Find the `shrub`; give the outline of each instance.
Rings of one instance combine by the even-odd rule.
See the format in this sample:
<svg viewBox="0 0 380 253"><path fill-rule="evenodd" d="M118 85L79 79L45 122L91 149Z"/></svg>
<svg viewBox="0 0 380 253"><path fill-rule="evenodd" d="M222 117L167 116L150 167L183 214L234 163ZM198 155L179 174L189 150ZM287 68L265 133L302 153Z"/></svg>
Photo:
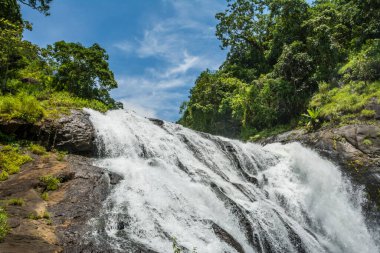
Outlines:
<svg viewBox="0 0 380 253"><path fill-rule="evenodd" d="M1 97L0 102L0 116L6 119L21 119L31 123L34 123L42 118L44 114L44 110L39 101L35 97L22 92L14 96L9 95Z"/></svg>
<svg viewBox="0 0 380 253"><path fill-rule="evenodd" d="M12 198L14 199L10 199L7 201L8 205L21 206L22 206L26 203L25 202L22 198Z"/></svg>
<svg viewBox="0 0 380 253"><path fill-rule="evenodd" d="M2 241L9 231L9 228L7 223L8 217L4 209L0 207L0 241Z"/></svg>
<svg viewBox="0 0 380 253"><path fill-rule="evenodd" d="M370 146L374 143L369 139L364 139L363 142L363 144L367 146Z"/></svg>
<svg viewBox="0 0 380 253"><path fill-rule="evenodd" d="M9 145L5 145L0 151L0 169L2 169L2 176L4 179L7 175L4 172L4 171L9 175L15 174L19 172L20 168L20 166L32 160L33 160L30 156L23 154L19 148Z"/></svg>
<svg viewBox="0 0 380 253"><path fill-rule="evenodd" d="M320 110L318 109L314 109L310 108L312 109L307 109L308 114L302 114L307 120L307 128L312 129L316 129L320 124L320 118L319 120Z"/></svg>
<svg viewBox="0 0 380 253"><path fill-rule="evenodd" d="M44 192L41 194L41 198L45 201L49 201L48 200L49 197L48 192Z"/></svg>
<svg viewBox="0 0 380 253"><path fill-rule="evenodd" d="M68 152L66 151L58 151L57 154L57 160L59 161L63 161Z"/></svg>
<svg viewBox="0 0 380 253"><path fill-rule="evenodd" d="M60 180L57 178L51 175L48 175L40 177L40 181L45 185L46 190L51 191L57 190L59 188Z"/></svg>
<svg viewBox="0 0 380 253"><path fill-rule="evenodd" d="M29 146L29 150L34 154L38 155L42 155L46 154L46 149L43 147L37 144L32 144Z"/></svg>
<svg viewBox="0 0 380 253"><path fill-rule="evenodd" d="M347 118L354 118L360 116L362 112L366 115L371 114L370 110L363 109L375 98L380 102L380 82L378 81L367 84L361 81L352 81L340 88L334 88L327 92L319 92L313 96L310 102L310 107L316 107L320 108L320 116L331 121L336 122L344 121Z"/></svg>
<svg viewBox="0 0 380 253"><path fill-rule="evenodd" d="M42 216L42 218L46 219L50 219L51 218L51 214L50 213L45 211Z"/></svg>
<svg viewBox="0 0 380 253"><path fill-rule="evenodd" d="M373 118L376 114L377 113L373 110L363 109L360 114L362 117L367 118Z"/></svg>
<svg viewBox="0 0 380 253"><path fill-rule="evenodd" d="M0 181L4 181L8 179L9 178L9 174L4 170L2 170L2 172L0 174Z"/></svg>

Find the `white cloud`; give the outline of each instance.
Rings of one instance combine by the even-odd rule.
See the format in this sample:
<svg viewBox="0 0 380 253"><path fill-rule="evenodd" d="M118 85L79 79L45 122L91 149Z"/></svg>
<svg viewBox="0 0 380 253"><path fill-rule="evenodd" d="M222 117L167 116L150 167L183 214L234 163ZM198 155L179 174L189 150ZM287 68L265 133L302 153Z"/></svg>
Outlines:
<svg viewBox="0 0 380 253"><path fill-rule="evenodd" d="M219 50L218 45L215 45L214 26L210 21L217 11L221 10L222 4L217 0L196 0L188 1L162 0L162 2L174 10L172 15L164 19L157 19L148 24L141 37L133 41L124 41L115 45L121 51L132 54L136 57L144 60L151 59L159 64L148 64L142 73L134 73L119 78L119 89L113 92L114 97L124 100L126 108L131 108L140 114L154 117L158 116L168 120L174 120L178 118L179 106L182 101L186 100L188 94L186 90L193 86L195 80L201 71L207 68L217 69L225 56L209 50L210 40L215 46L215 50Z"/></svg>
<svg viewBox="0 0 380 253"><path fill-rule="evenodd" d="M125 53L130 53L134 50L134 46L133 43L132 43L128 41L125 41L121 42L114 44L114 48L115 47L120 50L124 52Z"/></svg>

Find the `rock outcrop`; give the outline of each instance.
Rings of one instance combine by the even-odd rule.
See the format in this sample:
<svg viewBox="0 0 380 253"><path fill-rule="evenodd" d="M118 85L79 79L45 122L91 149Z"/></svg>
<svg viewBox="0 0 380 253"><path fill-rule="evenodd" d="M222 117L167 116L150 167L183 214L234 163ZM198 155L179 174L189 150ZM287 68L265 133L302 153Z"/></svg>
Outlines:
<svg viewBox="0 0 380 253"><path fill-rule="evenodd" d="M317 151L322 155L341 167L344 173L352 178L353 181L360 185L364 185L370 200L376 203L380 209L380 126L376 125L371 125L360 124L356 125L349 125L336 128L323 129L315 132L309 133L303 130L295 130L265 139L260 143L264 144L276 142L288 143L289 142L298 141L311 148Z"/></svg>
<svg viewBox="0 0 380 253"><path fill-rule="evenodd" d="M99 215L103 203L113 186L122 178L117 175L92 165L92 159L81 156L70 155L63 161L58 161L55 155L51 154L48 158L34 155L34 161L23 166L21 172L0 183L0 201L15 198L23 199L25 204L19 206L7 205L7 212L10 218L8 224L12 228L10 232L0 244L0 252L4 253L55 252L107 252L106 249L95 248L90 241L86 240L85 235L90 230L89 223L90 219ZM43 190L39 184L39 178L45 175L52 175L60 179L61 183L58 190L49 192L48 198L44 200L41 196Z"/></svg>
<svg viewBox="0 0 380 253"><path fill-rule="evenodd" d="M94 142L95 138L95 131L89 119L89 115L85 112L81 110L72 110L70 115L64 115L58 119L54 120L44 120L35 124L30 123L20 120L0 121L0 132L11 136L15 136L19 139L23 139L35 141L49 149L57 148L62 150L66 150L74 154L93 156L96 150L96 146Z"/></svg>

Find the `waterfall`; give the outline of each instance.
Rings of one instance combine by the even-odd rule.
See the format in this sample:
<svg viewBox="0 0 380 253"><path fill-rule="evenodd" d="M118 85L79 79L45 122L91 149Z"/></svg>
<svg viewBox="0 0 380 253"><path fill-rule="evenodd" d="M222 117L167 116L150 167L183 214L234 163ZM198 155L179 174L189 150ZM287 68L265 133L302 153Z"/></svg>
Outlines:
<svg viewBox="0 0 380 253"><path fill-rule="evenodd" d="M150 252L173 253L172 244L175 237L181 252L215 253L231 252L293 252L370 253L379 252L378 245L362 213L361 207L364 200L362 189L352 186L333 163L320 157L317 153L297 143L262 146L193 131L176 124L150 120L123 110L110 111L104 114L87 109L97 134L97 141L101 155L95 165L119 174L124 178L113 189L105 203L102 215L93 219L94 229L91 235L99 245L107 243L113 252Z"/></svg>

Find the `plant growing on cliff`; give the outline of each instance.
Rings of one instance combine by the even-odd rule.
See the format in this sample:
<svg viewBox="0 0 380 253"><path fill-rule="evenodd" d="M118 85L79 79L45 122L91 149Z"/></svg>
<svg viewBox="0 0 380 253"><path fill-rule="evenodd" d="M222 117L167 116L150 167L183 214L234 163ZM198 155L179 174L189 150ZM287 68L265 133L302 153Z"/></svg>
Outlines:
<svg viewBox="0 0 380 253"><path fill-rule="evenodd" d="M29 155L23 154L22 150L20 148L9 145L6 145L0 149L0 168L2 171L2 173L0 177L3 179L7 179L7 174L10 175L18 173L20 169L20 166L28 162L33 160Z"/></svg>
<svg viewBox="0 0 380 253"><path fill-rule="evenodd" d="M8 218L7 214L3 208L1 206L0 208L0 241L2 241L9 231L8 223L7 222Z"/></svg>
<svg viewBox="0 0 380 253"><path fill-rule="evenodd" d="M311 130L316 129L319 127L320 123L320 109L316 108L317 109L309 108L311 109L307 109L307 114L302 114L306 119L307 120L306 127Z"/></svg>
<svg viewBox="0 0 380 253"><path fill-rule="evenodd" d="M11 198L13 199L9 199L7 202L8 205L21 206L23 206L25 203L24 199L20 198Z"/></svg>
<svg viewBox="0 0 380 253"><path fill-rule="evenodd" d="M29 150L34 154L38 155L42 155L46 154L46 150L43 146L36 144L32 144L29 146Z"/></svg>
<svg viewBox="0 0 380 253"><path fill-rule="evenodd" d="M45 189L45 190L49 191L53 191L58 189L60 184L60 180L56 177L51 175L46 175L39 178L40 182L44 185Z"/></svg>

